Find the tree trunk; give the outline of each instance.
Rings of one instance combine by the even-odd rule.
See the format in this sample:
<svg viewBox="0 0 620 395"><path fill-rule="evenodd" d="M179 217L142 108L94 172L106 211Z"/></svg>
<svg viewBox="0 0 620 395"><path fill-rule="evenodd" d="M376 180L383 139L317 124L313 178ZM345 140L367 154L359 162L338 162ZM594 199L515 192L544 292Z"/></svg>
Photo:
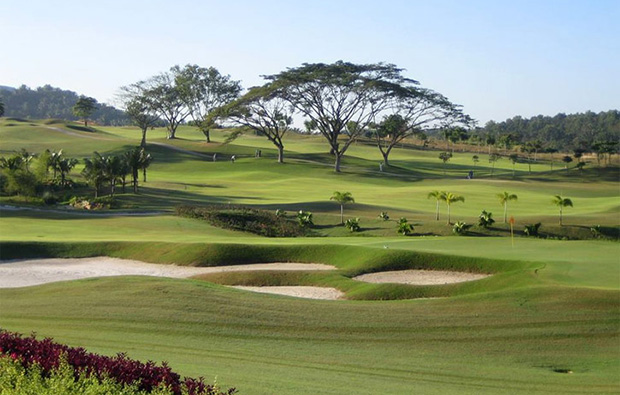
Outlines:
<svg viewBox="0 0 620 395"><path fill-rule="evenodd" d="M176 127L174 128L170 127L168 130L168 139L175 139L176 137Z"/></svg>
<svg viewBox="0 0 620 395"><path fill-rule="evenodd" d="M146 175L146 168L144 168L143 171L143 182L147 183L145 182L147 182Z"/></svg>
<svg viewBox="0 0 620 395"><path fill-rule="evenodd" d="M450 222L451 217L450 212L450 206L449 204L447 205L448 211L448 215L447 224L450 225L451 221Z"/></svg>
<svg viewBox="0 0 620 395"><path fill-rule="evenodd" d="M564 226L562 224L562 206L560 206L560 211L559 224L560 226Z"/></svg>
<svg viewBox="0 0 620 395"><path fill-rule="evenodd" d="M140 146L143 148L146 148L146 138L147 128L144 128L142 131L142 138Z"/></svg>
<svg viewBox="0 0 620 395"><path fill-rule="evenodd" d="M504 205L504 223L507 223L507 202L505 202Z"/></svg>
<svg viewBox="0 0 620 395"><path fill-rule="evenodd" d="M85 127L87 127L87 119L84 120Z"/></svg>
<svg viewBox="0 0 620 395"><path fill-rule="evenodd" d="M284 150L283 146L278 146L278 163L284 163Z"/></svg>
<svg viewBox="0 0 620 395"><path fill-rule="evenodd" d="M341 206L341 224L344 224L343 215L343 209L344 205L342 203Z"/></svg>
<svg viewBox="0 0 620 395"><path fill-rule="evenodd" d="M115 181L111 181L110 183L111 189L111 197L114 197L115 191Z"/></svg>
<svg viewBox="0 0 620 395"><path fill-rule="evenodd" d="M385 152L381 152L384 160L384 164L387 168L388 167L390 166L388 156L389 158L389 150Z"/></svg>
<svg viewBox="0 0 620 395"><path fill-rule="evenodd" d="M337 153L336 152L335 167L335 172L341 172L340 166L341 160L341 154Z"/></svg>
<svg viewBox="0 0 620 395"><path fill-rule="evenodd" d="M441 201L437 200L436 205L436 221L439 221L440 217L439 218L440 202Z"/></svg>
<svg viewBox="0 0 620 395"><path fill-rule="evenodd" d="M203 129L202 131L206 138L206 142L209 143L211 142L210 137L210 129Z"/></svg>

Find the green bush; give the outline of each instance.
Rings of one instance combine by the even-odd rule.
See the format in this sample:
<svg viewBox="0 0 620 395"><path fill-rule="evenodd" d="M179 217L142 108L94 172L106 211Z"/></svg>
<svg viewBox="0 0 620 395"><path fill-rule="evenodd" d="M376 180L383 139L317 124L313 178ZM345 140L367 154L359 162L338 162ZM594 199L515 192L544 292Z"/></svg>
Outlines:
<svg viewBox="0 0 620 395"><path fill-rule="evenodd" d="M413 233L414 229L413 225L409 224L407 219L405 217L401 217L399 220L398 224L397 233L407 236Z"/></svg>
<svg viewBox="0 0 620 395"><path fill-rule="evenodd" d="M283 216L279 216L269 211L255 209L244 207L232 207L228 206L224 207L214 206L206 207L184 206L180 206L176 208L176 214L183 217L202 219L217 227L228 229L244 231L268 237L294 237L303 236L308 232L304 229L301 229L292 221Z"/></svg>
<svg viewBox="0 0 620 395"><path fill-rule="evenodd" d="M359 224L360 218L352 218L346 220L344 226L352 232L356 232L360 231L361 228Z"/></svg>
<svg viewBox="0 0 620 395"><path fill-rule="evenodd" d="M313 216L311 212L308 212L301 210L297 213L297 217L298 223L299 225L304 228L313 226Z"/></svg>
<svg viewBox="0 0 620 395"><path fill-rule="evenodd" d="M541 223L540 222L535 224L525 225L524 230L524 234L528 236L534 237L538 237L539 235L539 229L541 225Z"/></svg>
<svg viewBox="0 0 620 395"><path fill-rule="evenodd" d="M482 227L487 228L495 223L495 221L492 217L492 213L490 212L486 212L486 210L483 210L479 216L479 223L478 225Z"/></svg>
<svg viewBox="0 0 620 395"><path fill-rule="evenodd" d="M470 224L467 224L464 222L459 221L454 224L453 229L452 228L454 234L461 235L465 235L467 234L469 229L474 225Z"/></svg>

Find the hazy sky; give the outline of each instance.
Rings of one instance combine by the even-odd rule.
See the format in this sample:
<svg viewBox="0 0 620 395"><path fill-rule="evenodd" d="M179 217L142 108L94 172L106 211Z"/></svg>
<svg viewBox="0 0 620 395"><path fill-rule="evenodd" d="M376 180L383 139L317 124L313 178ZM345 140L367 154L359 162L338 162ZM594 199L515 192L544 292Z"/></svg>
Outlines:
<svg viewBox="0 0 620 395"><path fill-rule="evenodd" d="M357 63L388 62L406 69L405 75L445 95L481 123L515 116L554 115L559 112L603 111L620 108L620 0L487 0L432 0L333 0L329 1L263 0L203 0L78 1L66 0L2 0L0 4L0 85L37 87L46 84L94 97L102 102L111 102L118 88L166 70L176 64L195 64L214 67L238 80L246 87L263 84L260 75L272 74L304 63L346 61Z"/></svg>

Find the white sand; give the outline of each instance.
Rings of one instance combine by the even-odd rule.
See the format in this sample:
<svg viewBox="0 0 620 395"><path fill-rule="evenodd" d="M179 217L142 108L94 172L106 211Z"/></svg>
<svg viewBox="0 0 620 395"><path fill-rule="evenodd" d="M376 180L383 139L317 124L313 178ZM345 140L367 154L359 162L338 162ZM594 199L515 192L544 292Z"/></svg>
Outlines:
<svg viewBox="0 0 620 395"><path fill-rule="evenodd" d="M427 270L404 270L402 271L393 271L364 274L353 278L355 280L373 283L398 283L416 285L432 285L456 283L478 280L490 276L485 274L458 272Z"/></svg>
<svg viewBox="0 0 620 395"><path fill-rule="evenodd" d="M344 294L344 293L334 288L307 286L266 286L262 287L244 286L232 286L233 288L261 293L265 293L312 299L333 300L340 299Z"/></svg>
<svg viewBox="0 0 620 395"><path fill-rule="evenodd" d="M138 275L162 277L185 278L202 274L223 272L269 270L301 271L306 270L332 270L337 268L329 265L306 263L276 263L207 267L192 267L146 263L138 261L104 257L95 257L91 258L14 260L8 261L0 261L0 288L13 288L30 286L62 281L98 277L132 275Z"/></svg>

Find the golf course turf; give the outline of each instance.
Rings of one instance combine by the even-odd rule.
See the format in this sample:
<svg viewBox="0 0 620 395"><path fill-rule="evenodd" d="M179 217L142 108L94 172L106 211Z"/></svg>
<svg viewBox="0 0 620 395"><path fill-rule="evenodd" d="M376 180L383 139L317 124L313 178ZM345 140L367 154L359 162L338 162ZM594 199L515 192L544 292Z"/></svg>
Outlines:
<svg viewBox="0 0 620 395"><path fill-rule="evenodd" d="M125 352L132 358L168 362L175 371L238 389L240 394L344 394L616 393L620 392L620 248L616 235L620 226L618 166L565 171L558 163L552 172L546 158L532 165L531 175L525 164L518 164L515 178L508 160L496 162L493 178L484 159L476 166L474 181L463 177L472 168L471 152L455 152L444 177L437 151L396 147L391 160L394 167L378 172L380 155L376 147L363 143L352 146L343 160L343 173L334 173L326 146L318 136L290 135L285 139L285 164L275 163L276 150L261 136L245 135L228 145L222 144L227 132L213 131L214 143L207 144L197 130L183 125L176 140L167 141L161 128L149 132L146 149L155 157L138 194L117 192L121 209L93 213L41 207L15 197L1 197L0 204L30 206L22 211L0 207L0 260L52 257L86 257L107 256L163 264L210 266L277 262L323 263L336 266L334 271L226 272L181 279L132 276L95 278L0 290L0 328L45 337L107 355ZM1 155L24 148L31 152L62 149L69 157L88 158L95 150L109 155L122 153L138 143L141 134L134 128L103 127L92 133L69 129L62 123L0 121ZM311 237L269 238L215 227L203 221L173 215L174 209L179 205L240 205L282 212L293 221L298 210L312 211L315 225ZM491 274L478 281L437 285L374 284L353 280L359 274L408 269L429 269ZM426 197L432 190L445 190L465 196L465 202L451 206L451 220L475 224L482 209L493 212L497 222L490 230L474 226L469 236L453 236L442 203L439 221L435 221L435 201ZM226 285L269 286L307 285L336 288L344 293L344 300L321 301L236 290ZM350 191L356 200L344 208L345 218L360 218L361 231L353 234L340 225L340 206L328 198L336 191ZM509 202L508 211L516 220L514 240L502 217L503 209L496 196L504 191L517 194L518 200ZM564 209L564 226L559 227L557 208L550 203L556 193L572 198L574 206ZM413 237L396 234L398 218L405 217L415 226ZM523 225L540 222L543 238L523 237ZM601 226L606 236L596 238L590 227ZM68 177L80 182L81 163ZM223 159L216 162L205 158L215 152ZM74 192L85 197L93 188L83 188ZM263 158L253 158L254 149L263 149ZM377 217L381 211L389 212L389 221ZM225 158L234 154L239 159L233 164ZM49 127L87 136L78 137Z"/></svg>

